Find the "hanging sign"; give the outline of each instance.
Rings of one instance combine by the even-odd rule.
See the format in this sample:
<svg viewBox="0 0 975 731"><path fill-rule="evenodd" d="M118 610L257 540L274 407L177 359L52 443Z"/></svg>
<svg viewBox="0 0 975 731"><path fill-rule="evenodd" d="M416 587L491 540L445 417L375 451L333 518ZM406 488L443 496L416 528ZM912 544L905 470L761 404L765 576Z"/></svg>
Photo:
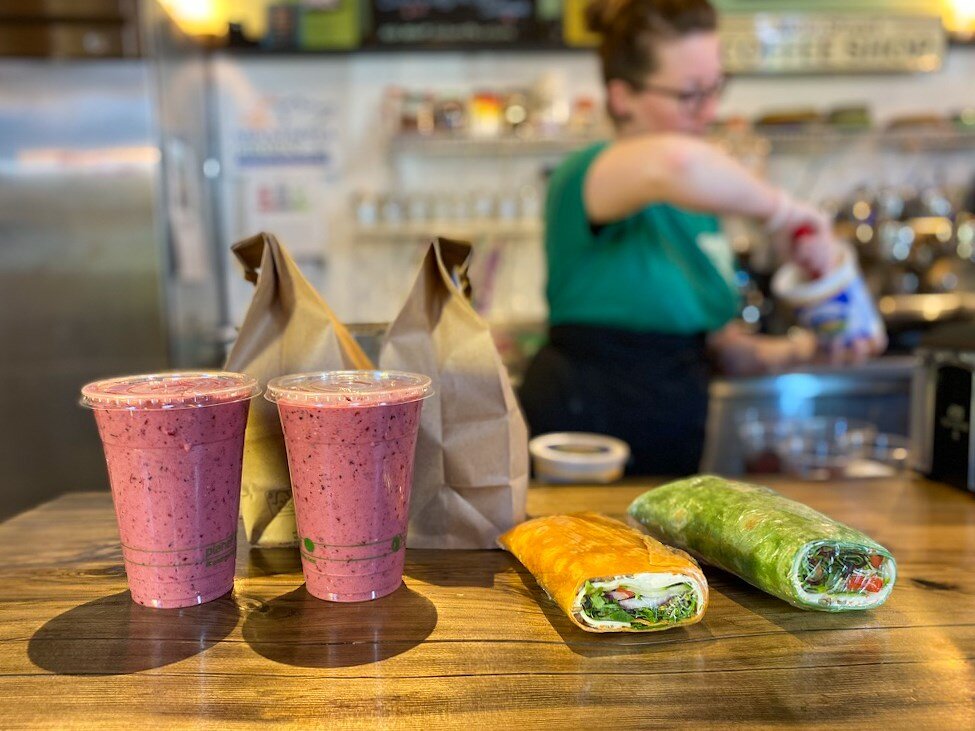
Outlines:
<svg viewBox="0 0 975 731"><path fill-rule="evenodd" d="M720 28L724 64L728 73L762 73L773 74L796 73L932 72L941 67L946 48L946 35L939 16L886 15L853 13L845 14L726 14L721 17Z"/></svg>
<svg viewBox="0 0 975 731"><path fill-rule="evenodd" d="M463 47L494 46L527 42L533 43L541 40L544 22L540 21L536 12L536 0L375 0L372 4L373 43L384 46L427 47Z"/></svg>

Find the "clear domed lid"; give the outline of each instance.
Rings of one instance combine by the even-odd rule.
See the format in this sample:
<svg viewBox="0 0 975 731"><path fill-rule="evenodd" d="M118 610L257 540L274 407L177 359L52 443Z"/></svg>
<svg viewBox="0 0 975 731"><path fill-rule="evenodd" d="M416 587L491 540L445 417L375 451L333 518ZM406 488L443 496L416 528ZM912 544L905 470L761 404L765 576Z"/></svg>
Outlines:
<svg viewBox="0 0 975 731"><path fill-rule="evenodd" d="M176 371L170 372L118 377L89 383L82 388L82 405L96 409L135 409L146 410L186 408L208 406L250 399L260 394L261 389L256 379L245 374L220 371Z"/></svg>
<svg viewBox="0 0 975 731"><path fill-rule="evenodd" d="M424 399L433 393L431 378L424 375L397 371L331 371L295 374L275 378L269 382L265 396L269 401L304 406L375 406L402 403Z"/></svg>

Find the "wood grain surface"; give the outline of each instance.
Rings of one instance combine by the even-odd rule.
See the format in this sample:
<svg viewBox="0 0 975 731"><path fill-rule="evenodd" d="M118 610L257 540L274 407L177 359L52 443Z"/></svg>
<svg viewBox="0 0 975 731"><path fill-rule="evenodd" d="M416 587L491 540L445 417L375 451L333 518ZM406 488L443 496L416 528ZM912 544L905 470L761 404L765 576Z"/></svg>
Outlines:
<svg viewBox="0 0 975 731"><path fill-rule="evenodd" d="M711 605L701 624L652 634L592 635L574 627L517 562L501 551L408 551L405 584L391 596L365 604L341 605L314 600L304 590L297 553L290 549L252 549L240 543L235 594L189 610L151 610L134 605L128 597L109 493L72 493L0 525L0 692L1 728L235 728L278 724L303 728L581 727L774 726L975 729L975 497L939 484L906 479L810 485L780 480L768 484L870 534L893 551L899 563L898 582L887 605L869 613L826 614L798 610L718 570L704 568L712 587ZM593 508L620 517L630 501L652 483L603 487L533 487L528 498L532 516Z"/></svg>

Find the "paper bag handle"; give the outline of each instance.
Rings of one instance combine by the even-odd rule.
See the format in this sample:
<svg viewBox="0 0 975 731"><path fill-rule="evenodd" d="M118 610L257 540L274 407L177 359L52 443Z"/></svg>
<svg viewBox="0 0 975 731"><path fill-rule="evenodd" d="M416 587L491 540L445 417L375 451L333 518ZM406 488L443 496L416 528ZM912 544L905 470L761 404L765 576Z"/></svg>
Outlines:
<svg viewBox="0 0 975 731"><path fill-rule="evenodd" d="M472 290L469 275L469 269L473 246L468 242L441 237L437 237L433 242L434 247L441 270L455 287L463 294L466 299L470 300L472 296Z"/></svg>
<svg viewBox="0 0 975 731"><path fill-rule="evenodd" d="M277 243L276 238L271 234L262 232L254 236L236 243L231 248L235 256L243 267L245 279L252 284L256 284L259 274L266 246L272 246Z"/></svg>

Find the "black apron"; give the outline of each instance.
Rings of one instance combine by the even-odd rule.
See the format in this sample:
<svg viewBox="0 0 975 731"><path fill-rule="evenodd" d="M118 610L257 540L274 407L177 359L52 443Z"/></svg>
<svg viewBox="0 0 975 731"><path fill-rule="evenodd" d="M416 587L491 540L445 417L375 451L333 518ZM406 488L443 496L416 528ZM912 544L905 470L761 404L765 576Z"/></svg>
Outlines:
<svg viewBox="0 0 975 731"><path fill-rule="evenodd" d="M704 334L688 336L636 332L622 329L584 325L562 325L551 327L549 343L540 350L528 367L519 396L532 436L555 431L584 431L611 435L629 443L632 455L626 474L641 475L686 475L697 471L703 448L707 415L709 372Z"/></svg>

